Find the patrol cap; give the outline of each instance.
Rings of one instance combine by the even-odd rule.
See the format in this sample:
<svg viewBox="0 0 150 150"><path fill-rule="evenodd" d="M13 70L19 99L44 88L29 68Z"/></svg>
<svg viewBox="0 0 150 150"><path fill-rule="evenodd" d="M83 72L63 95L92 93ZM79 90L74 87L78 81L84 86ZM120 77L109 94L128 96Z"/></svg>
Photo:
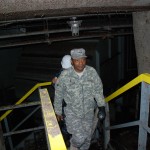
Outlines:
<svg viewBox="0 0 150 150"><path fill-rule="evenodd" d="M87 57L85 53L85 49L81 48L76 48L78 49L72 49L70 52L72 59L86 58Z"/></svg>

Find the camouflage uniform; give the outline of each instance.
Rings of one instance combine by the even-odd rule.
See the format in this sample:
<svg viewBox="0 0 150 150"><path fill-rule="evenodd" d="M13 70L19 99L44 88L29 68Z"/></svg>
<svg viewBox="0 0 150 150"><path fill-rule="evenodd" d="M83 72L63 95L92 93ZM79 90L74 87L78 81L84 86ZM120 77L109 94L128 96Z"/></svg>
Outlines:
<svg viewBox="0 0 150 150"><path fill-rule="evenodd" d="M98 107L106 105L104 100L102 82L94 68L86 65L85 69L82 76L80 77L77 75L72 67L62 72L55 86L55 92L54 107L56 114L61 115L62 113L62 99L63 101L63 98L67 105L64 109L66 117L65 119L66 121L67 129L70 134L72 134L71 143L74 147L78 147L78 149L83 150L88 150L89 146L90 146L91 134L92 125L93 121L95 104L97 103Z"/></svg>

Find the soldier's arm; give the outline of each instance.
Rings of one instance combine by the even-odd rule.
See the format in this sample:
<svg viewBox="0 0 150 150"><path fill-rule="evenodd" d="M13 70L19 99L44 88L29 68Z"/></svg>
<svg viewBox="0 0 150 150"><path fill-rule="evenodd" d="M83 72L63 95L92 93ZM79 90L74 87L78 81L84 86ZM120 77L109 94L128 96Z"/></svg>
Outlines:
<svg viewBox="0 0 150 150"><path fill-rule="evenodd" d="M94 75L94 83L95 97L98 107L105 106L105 101L103 93L103 87L102 82L99 76L95 70Z"/></svg>
<svg viewBox="0 0 150 150"><path fill-rule="evenodd" d="M62 114L62 102L64 98L64 94L63 93L64 89L63 76L60 76L57 81L55 85L55 94L54 103L54 107L55 113L59 116L63 115Z"/></svg>

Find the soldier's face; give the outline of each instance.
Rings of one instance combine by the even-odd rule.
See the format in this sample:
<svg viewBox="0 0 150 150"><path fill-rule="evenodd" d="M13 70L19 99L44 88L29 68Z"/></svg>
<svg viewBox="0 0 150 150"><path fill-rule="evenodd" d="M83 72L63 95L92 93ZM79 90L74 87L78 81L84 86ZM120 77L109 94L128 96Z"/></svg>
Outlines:
<svg viewBox="0 0 150 150"><path fill-rule="evenodd" d="M83 71L86 65L86 58L80 58L78 59L72 59L72 64L76 72L80 72L79 73Z"/></svg>

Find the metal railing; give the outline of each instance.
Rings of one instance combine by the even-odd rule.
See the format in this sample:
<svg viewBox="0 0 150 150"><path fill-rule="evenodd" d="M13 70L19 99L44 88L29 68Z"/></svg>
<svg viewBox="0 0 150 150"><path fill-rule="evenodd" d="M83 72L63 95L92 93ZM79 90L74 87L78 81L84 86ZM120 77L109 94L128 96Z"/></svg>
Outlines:
<svg viewBox="0 0 150 150"><path fill-rule="evenodd" d="M150 74L146 73L140 75L125 85L106 98L106 102L108 102L112 100L123 93L140 83L142 84L141 87L141 94L140 111L140 115L139 120L122 124L111 126L110 125L108 105L107 106L107 116L105 120L104 130L105 144L105 150L108 146L110 141L110 130L112 129L116 129L128 127L135 126L139 126L138 143L138 150L146 150L147 142L147 133L150 133L150 129L148 126L149 111L150 91Z"/></svg>
<svg viewBox="0 0 150 150"><path fill-rule="evenodd" d="M22 98L15 103L15 105L19 105L20 104L24 101L27 99L25 98L28 98L34 91L40 87L45 86L51 85L53 83L49 82L45 82L43 83L39 83L37 84L28 91ZM7 111L0 117L0 121L1 121L9 115L13 110L9 110Z"/></svg>
<svg viewBox="0 0 150 150"><path fill-rule="evenodd" d="M7 133L4 133L3 136L8 136L8 137L10 148L12 150L14 149L11 137L11 135L17 134L39 130L45 128L47 140L48 149L53 150L66 150L66 146L64 142L63 137L60 130L55 114L53 108L50 98L46 89L40 89L41 87L50 85L53 83L49 82L44 82L46 83L39 83L37 84L26 93L21 99L17 101L15 105L11 106L2 107L1 106L0 111L8 110L0 117L0 121L2 121L4 118L4 122L7 123L7 122L6 116L7 117L13 110L13 109L25 107L33 106L41 104L43 117L44 123L45 126L36 127L36 128L27 129L16 131L17 128L21 125L32 115L41 107L39 106L37 107L25 118L14 128L10 131L9 132L8 126L9 128L8 123L7 126ZM21 104L24 101L37 89L39 89L39 91L41 102L33 102Z"/></svg>
<svg viewBox="0 0 150 150"><path fill-rule="evenodd" d="M146 150L146 146L147 132L150 133L150 130L148 126L149 107L149 101L150 85L149 87L150 81L150 74L145 73L140 75L128 83L106 98L106 102L108 102L112 100L123 93L130 89L136 85L140 83L142 83L141 98L140 116L140 120L124 124L113 126L109 126L109 114L107 114L107 118L105 120L105 148L107 147L110 140L110 130L113 129L122 128L137 125L139 125L139 133L138 146L138 150ZM51 82L46 82L44 83L38 83L17 102L16 102L15 106L20 104L37 89L42 86L52 85L51 84ZM9 115L13 110L8 110L0 117L0 121L1 121ZM51 143L50 146L53 142L53 140L50 140L51 138L48 141ZM49 134L48 137L50 136ZM66 148L62 149L63 150Z"/></svg>

